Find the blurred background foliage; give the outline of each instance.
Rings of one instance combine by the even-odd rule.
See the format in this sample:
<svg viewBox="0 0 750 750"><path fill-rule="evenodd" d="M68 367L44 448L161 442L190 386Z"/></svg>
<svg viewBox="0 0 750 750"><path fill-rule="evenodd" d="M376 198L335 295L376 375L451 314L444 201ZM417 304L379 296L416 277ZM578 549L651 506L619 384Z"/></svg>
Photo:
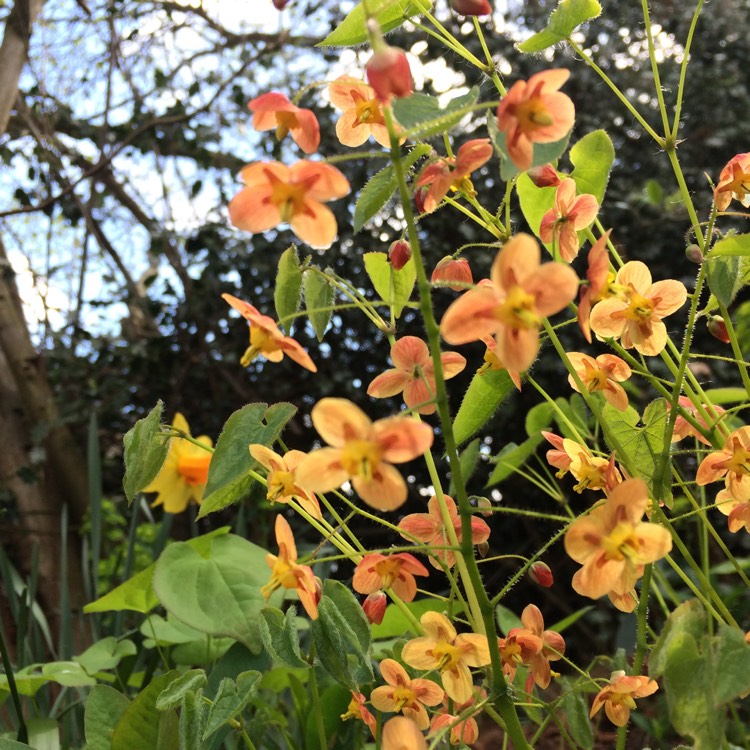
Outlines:
<svg viewBox="0 0 750 750"><path fill-rule="evenodd" d="M389 365L387 341L354 310L340 310L320 344L308 325L295 333L319 366L316 376L300 370L294 363L238 365L248 339L245 323L232 317L219 295L229 291L273 316L273 281L279 256L294 238L286 229L252 237L229 226L225 206L239 187L235 176L245 162L273 158L290 162L300 156L290 144L252 131L246 101L271 89L293 94L309 86L300 103L316 111L322 127L321 155L344 154L332 128L338 115L322 98L323 82L352 69L362 71L368 51L314 48L353 4L293 0L279 16L250 12L255 3L204 3L193 6L167 0L65 0L48 5L33 38L17 106L0 150L6 168L0 182L0 233L35 313L29 331L44 361L63 418L85 450L92 412L96 419L102 487L112 534L104 539L105 580L118 582L112 566L123 538L119 514L149 514L144 504L127 508L122 493L122 435L161 398L169 413L184 412L195 434L217 435L228 416L245 403L291 401L301 410L284 437L289 446L308 450L315 437L305 415L322 396L350 397L376 419L400 408L397 401L375 401L363 395L370 380ZM564 90L576 103L577 119L571 142L598 128L606 129L615 144L616 160L600 217L624 256L648 262L656 279L674 277L690 285L697 269L684 257L689 219L680 202L669 163L594 74L566 48L531 57L518 54L513 45L545 25L554 2L507 0L485 27L492 54L508 84L547 67L568 66L573 72ZM749 150L750 105L748 0L714 0L706 9L692 48L678 154L704 218L712 201L710 183L733 154ZM580 44L657 127L658 115L639 2L621 2L579 32ZM372 296L362 262L363 252L385 250L401 229L397 207L378 216L357 235L350 233L355 193L384 160L357 158L338 164L356 189L349 198L331 204L339 222L339 240L325 253L312 252L314 263L332 268ZM389 42L412 51L423 92L438 94L477 84L484 99L495 98L494 90L478 72L447 57L431 38L407 26L389 36ZM652 7L665 96L673 96L694 4L663 0ZM461 246L490 241L474 224L446 208L426 218L420 225L429 266ZM484 458L523 438L523 415L541 399L527 386L497 414L484 441ZM540 548L554 528L505 515L494 519L489 555L503 555L506 539L524 540L521 555ZM256 499L202 521L201 531L232 521L252 540L268 545L272 517ZM566 586L530 592L525 583L513 589L506 604L517 611L533 596L551 622L583 604ZM492 208L502 199L496 159L472 178L481 202ZM533 375L554 396L571 394L558 366L542 354ZM554 503L512 479L500 486L505 503L530 508ZM437 12L450 30L482 58L473 30L438 0ZM470 364L452 386L454 409L483 356L482 345L463 347ZM8 492L2 495L2 532L7 538L22 521ZM423 508L428 480L415 465L413 495L400 514ZM731 382L716 360L696 359L702 378L718 386ZM486 275L495 252L469 247L467 254L477 279ZM484 567L490 589L499 589L515 568L499 563ZM589 616L581 633L593 640L621 637ZM725 351L700 325L694 350L711 355ZM558 545L547 559L559 580L568 581L570 572ZM481 119L451 133L456 143L486 134ZM492 467L483 462L469 490L481 496ZM406 312L397 333L421 335L418 322ZM192 533L188 518L175 518L170 531L177 538ZM363 540L385 546L394 540L363 527ZM447 307L454 293L436 290L437 308ZM564 479L564 490L576 509L584 505ZM624 623L629 622L608 609L597 617ZM639 409L650 400L645 393L633 396ZM677 315L671 333L681 336Z"/></svg>

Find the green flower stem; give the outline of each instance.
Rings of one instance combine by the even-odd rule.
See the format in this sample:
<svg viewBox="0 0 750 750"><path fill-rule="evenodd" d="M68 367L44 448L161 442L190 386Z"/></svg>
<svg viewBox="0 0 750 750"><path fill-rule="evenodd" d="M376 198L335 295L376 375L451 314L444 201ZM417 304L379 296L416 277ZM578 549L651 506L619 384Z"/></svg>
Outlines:
<svg viewBox="0 0 750 750"><path fill-rule="evenodd" d="M309 267L306 271L312 271L321 275L333 286L352 301L374 324L381 331L385 331L389 330L388 324L383 319L377 312L374 305L370 302L349 283L344 279L333 274L329 274L314 267Z"/></svg>
<svg viewBox="0 0 750 750"><path fill-rule="evenodd" d="M246 729L243 727L240 732L240 736L241 736L245 745L248 750L256 750L255 746L247 733Z"/></svg>
<svg viewBox="0 0 750 750"><path fill-rule="evenodd" d="M478 18L474 15L473 20L475 31L482 47L487 62L488 74L495 85L501 96L505 96L507 92L497 72L493 58L487 44Z"/></svg>
<svg viewBox="0 0 750 750"><path fill-rule="evenodd" d="M344 163L353 161L357 163L364 159L387 159L389 156L388 152L382 151L355 151L343 154L331 156L324 159L323 162L329 164Z"/></svg>
<svg viewBox="0 0 750 750"><path fill-rule="evenodd" d="M477 224L495 236L497 236L495 232L493 232L491 228L484 219L478 216L454 199L446 195L444 199L445 203L450 205L457 209Z"/></svg>
<svg viewBox="0 0 750 750"><path fill-rule="evenodd" d="M572 432L576 439L581 444L585 444L585 440L580 434L575 426L568 418L559 406L534 379L533 377L527 374L527 380L547 402L552 408L557 416L568 428Z"/></svg>
<svg viewBox="0 0 750 750"><path fill-rule="evenodd" d="M483 585L479 569L474 558L471 531L472 510L468 498L463 477L449 409L441 359L439 327L435 318L431 300L431 288L426 273L401 155L390 109L386 108L385 117L391 140L391 153L404 215L416 270L420 308L434 365L434 371L437 393L437 406L451 472L457 491L458 506L462 525L462 550L456 559L464 561L467 577L463 584L472 591L477 600L483 623L483 630L489 639L496 638L494 611ZM529 750L515 707L508 692L498 648L494 643L490 646L492 689L495 705L504 726L516 750Z"/></svg>
<svg viewBox="0 0 750 750"><path fill-rule="evenodd" d="M675 176L677 180L681 196L691 219L691 228L698 240L698 242L705 251L707 239L704 236L701 230L701 223L697 215L692 199L691 194L686 183L676 152L676 143L671 143L665 146L665 150L672 166Z"/></svg>
<svg viewBox="0 0 750 750"><path fill-rule="evenodd" d="M637 621L636 640L636 647L633 662L633 675L640 675L647 650L648 603L652 580L653 563L644 566L644 571L641 586L640 596L636 614Z"/></svg>
<svg viewBox="0 0 750 750"><path fill-rule="evenodd" d="M664 98L659 72L658 61L656 60L655 49L648 5L648 0L641 0L644 23L647 37L649 57L650 61L657 99L662 120L663 129L669 141L673 140L669 134L669 119Z"/></svg>
<svg viewBox="0 0 750 750"><path fill-rule="evenodd" d="M673 559L671 555L666 555L665 559L679 577L695 596L712 615L718 622L726 624L727 620L721 615L713 605L710 600L705 598L702 592L684 572L679 564Z"/></svg>
<svg viewBox="0 0 750 750"><path fill-rule="evenodd" d="M329 513L331 514L338 525L349 538L356 549L363 554L365 553L365 549L356 535L349 528L347 522L351 516L351 515L345 520L343 520L328 499L324 493L318 493L317 496L324 505Z"/></svg>
<svg viewBox="0 0 750 750"><path fill-rule="evenodd" d="M585 63L595 71L631 114L654 140L661 149L665 148L665 139L658 134L648 123L640 113L634 106L625 96L618 87L596 63L584 51L584 50L569 37L567 41L571 47L581 58Z"/></svg>
<svg viewBox="0 0 750 750"><path fill-rule="evenodd" d="M698 22L704 2L704 0L699 0L693 16L684 47L683 58L680 71L680 76L677 90L673 124L670 136L671 140L676 143L679 129L681 113L685 90L685 85L687 68L690 57L690 51Z"/></svg>
<svg viewBox="0 0 750 750"><path fill-rule="evenodd" d="M739 342L727 308L723 303L719 302L720 311L725 322L727 331L734 356L737 362L744 366L737 367L748 397L750 400L750 373L748 373L748 369L745 365L745 358L739 344Z"/></svg>

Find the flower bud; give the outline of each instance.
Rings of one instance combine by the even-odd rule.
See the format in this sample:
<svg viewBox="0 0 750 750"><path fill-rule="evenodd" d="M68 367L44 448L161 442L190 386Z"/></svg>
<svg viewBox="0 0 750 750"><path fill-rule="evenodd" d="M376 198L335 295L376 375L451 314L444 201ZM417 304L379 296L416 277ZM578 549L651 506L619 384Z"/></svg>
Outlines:
<svg viewBox="0 0 750 750"><path fill-rule="evenodd" d="M418 212L421 214L425 214L425 200L431 186L426 185L424 186L417 187L414 193L415 204Z"/></svg>
<svg viewBox="0 0 750 750"><path fill-rule="evenodd" d="M454 291L465 291L468 284L473 284L473 278L470 266L467 260L463 258L454 258L451 256L446 256L439 261L432 273L431 280L434 283L441 283Z"/></svg>
<svg viewBox="0 0 750 750"><path fill-rule="evenodd" d="M492 7L487 0L452 0L452 7L458 14L466 16L480 16L492 14Z"/></svg>
<svg viewBox="0 0 750 750"><path fill-rule="evenodd" d="M476 505L479 510L482 516L487 517L491 517L493 514L492 507L492 502L488 497L477 496L476 499Z"/></svg>
<svg viewBox="0 0 750 750"><path fill-rule="evenodd" d="M368 81L380 101L384 102L389 101L392 97L399 98L409 96L413 91L413 82L409 64L405 51L386 45L375 52L366 64L366 72Z"/></svg>
<svg viewBox="0 0 750 750"><path fill-rule="evenodd" d="M700 247L696 244L691 244L687 246L685 251L685 255L688 260L696 264L701 264L704 259L703 253Z"/></svg>
<svg viewBox="0 0 750 750"><path fill-rule="evenodd" d="M379 590L368 595L362 604L363 610L368 620L372 624L381 624L384 616L387 604L387 597L383 591Z"/></svg>
<svg viewBox="0 0 750 750"><path fill-rule="evenodd" d="M489 544L486 540L477 545L476 546L478 554L481 558L485 558L489 551Z"/></svg>
<svg viewBox="0 0 750 750"><path fill-rule="evenodd" d="M730 343L730 339L724 318L720 316L712 316L708 321L707 326L709 333L715 338L726 344Z"/></svg>
<svg viewBox="0 0 750 750"><path fill-rule="evenodd" d="M288 4L289 0L272 0L273 4L276 9L280 11L284 9L287 4Z"/></svg>
<svg viewBox="0 0 750 750"><path fill-rule="evenodd" d="M546 164L542 166L535 167L527 171L528 176L536 187L542 188L546 187L557 186L562 182L556 169L550 164Z"/></svg>
<svg viewBox="0 0 750 750"><path fill-rule="evenodd" d="M547 588L551 587L553 585L554 581L553 573L547 564L541 561L536 561L528 568L528 573L531 580L540 586Z"/></svg>
<svg viewBox="0 0 750 750"><path fill-rule="evenodd" d="M394 241L390 246L388 252L388 258L394 270L401 270L410 259L411 257L411 250L410 245L407 241L403 240Z"/></svg>

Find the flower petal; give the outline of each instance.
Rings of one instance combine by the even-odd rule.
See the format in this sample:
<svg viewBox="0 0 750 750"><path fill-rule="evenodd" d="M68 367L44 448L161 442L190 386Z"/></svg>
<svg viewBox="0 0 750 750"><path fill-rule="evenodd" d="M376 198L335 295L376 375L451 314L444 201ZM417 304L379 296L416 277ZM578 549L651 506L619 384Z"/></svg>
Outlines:
<svg viewBox="0 0 750 750"><path fill-rule="evenodd" d="M314 426L325 442L335 447L342 447L349 439L366 439L370 433L372 422L363 411L349 400L340 398L323 398L312 408L311 417Z"/></svg>

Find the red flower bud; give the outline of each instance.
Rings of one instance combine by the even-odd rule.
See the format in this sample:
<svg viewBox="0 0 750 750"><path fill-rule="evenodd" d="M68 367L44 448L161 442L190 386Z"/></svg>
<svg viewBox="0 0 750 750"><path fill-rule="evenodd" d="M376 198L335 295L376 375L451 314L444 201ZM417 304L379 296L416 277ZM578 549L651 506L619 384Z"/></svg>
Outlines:
<svg viewBox="0 0 750 750"><path fill-rule="evenodd" d="M690 261L696 264L701 264L704 259L703 253L700 247L696 244L691 244L687 246L685 252L686 258Z"/></svg>
<svg viewBox="0 0 750 750"><path fill-rule="evenodd" d="M434 284L441 282L454 291L465 291L468 284L473 284L473 278L470 266L467 260L463 258L454 258L450 256L446 256L439 261L432 273L431 280Z"/></svg>
<svg viewBox="0 0 750 750"><path fill-rule="evenodd" d="M529 567L528 571L529 577L537 584L543 587L548 588L552 586L554 582L553 573L547 564L541 561L536 561Z"/></svg>
<svg viewBox="0 0 750 750"><path fill-rule="evenodd" d="M711 335L722 342L728 344L730 343L730 339L725 321L722 316L713 316L708 321L707 326Z"/></svg>
<svg viewBox="0 0 750 750"><path fill-rule="evenodd" d="M410 245L407 241L403 240L394 241L390 246L388 252L388 258L394 270L401 270L410 259L411 257L411 250Z"/></svg>
<svg viewBox="0 0 750 750"><path fill-rule="evenodd" d="M425 213L425 200L430 188L430 185L424 185L416 188L414 195L417 211L421 214Z"/></svg>
<svg viewBox="0 0 750 750"><path fill-rule="evenodd" d="M458 13L465 16L480 16L492 14L492 7L487 0L452 0L453 9Z"/></svg>
<svg viewBox="0 0 750 750"><path fill-rule="evenodd" d="M527 171L527 174L535 186L541 188L545 187L558 186L561 182L560 176L555 168L550 163L545 165L533 168Z"/></svg>
<svg viewBox="0 0 750 750"><path fill-rule="evenodd" d="M387 598L383 591L376 591L367 596L362 605L364 611L370 623L380 625L384 616L387 604Z"/></svg>
<svg viewBox="0 0 750 750"><path fill-rule="evenodd" d="M374 90L378 99L384 102L389 100L393 97L398 98L409 96L413 90L413 83L410 67L406 54L403 50L385 45L379 50L375 52L366 64L366 72L368 81Z"/></svg>
<svg viewBox="0 0 750 750"><path fill-rule="evenodd" d="M276 9L280 11L284 9L287 4L288 4L289 0L272 0L273 4Z"/></svg>

